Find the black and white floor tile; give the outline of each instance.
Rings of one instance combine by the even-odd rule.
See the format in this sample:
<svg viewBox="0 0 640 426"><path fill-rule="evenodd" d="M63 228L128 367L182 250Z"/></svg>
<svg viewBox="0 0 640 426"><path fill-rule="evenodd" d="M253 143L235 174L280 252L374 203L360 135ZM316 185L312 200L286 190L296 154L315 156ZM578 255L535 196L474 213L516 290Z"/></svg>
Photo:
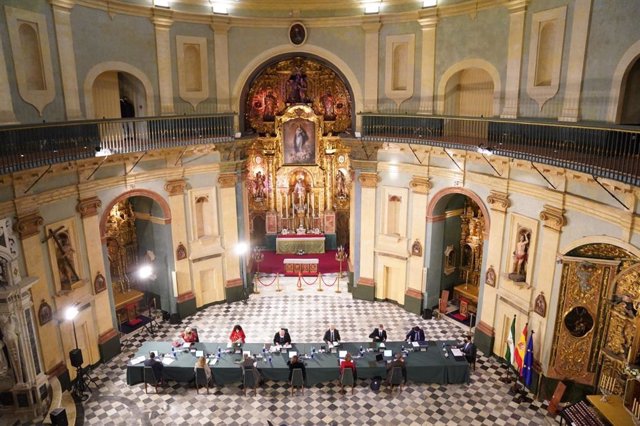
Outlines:
<svg viewBox="0 0 640 426"><path fill-rule="evenodd" d="M158 394L145 394L142 385L127 386L125 374L126 363L145 340L167 341L175 338L186 324L197 327L202 341L226 341L232 326L237 323L243 326L249 342L268 342L280 326L288 327L295 342L318 342L331 322L335 324L345 341L365 340L375 325L383 322L391 340L401 340L412 325L422 325L430 339L460 339L469 330L446 320L425 320L390 303L372 302L352 299L349 293L319 295L309 288L302 291L289 291L268 295L252 295L248 301L210 306L180 324L161 323L157 332L153 336L143 329L125 338L121 355L92 370L92 374L97 384L90 399L84 403L78 414L77 424L96 425L268 425L348 425L532 425L555 424L555 420L546 415L546 405L539 402L517 403L508 391L510 386L499 381L503 369L498 362L481 354L469 385L434 385L409 383L402 392L390 392L384 387L377 393L370 390L368 381L359 381L354 394L341 394L335 383L319 385L291 397L284 383L268 382L258 390L258 396L243 396L239 386L229 386L198 394L190 385L173 383Z"/></svg>

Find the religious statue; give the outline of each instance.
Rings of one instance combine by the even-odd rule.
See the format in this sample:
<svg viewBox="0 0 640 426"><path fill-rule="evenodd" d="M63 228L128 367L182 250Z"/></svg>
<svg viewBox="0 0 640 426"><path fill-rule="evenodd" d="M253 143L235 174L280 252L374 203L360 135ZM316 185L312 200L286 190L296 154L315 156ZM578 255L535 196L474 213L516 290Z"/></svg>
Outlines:
<svg viewBox="0 0 640 426"><path fill-rule="evenodd" d="M16 331L16 320L15 315L2 315L0 318L0 328L2 332L4 345L6 345L9 355L11 365L13 369L16 381L18 383L24 382L22 369L20 345L19 338Z"/></svg>
<svg viewBox="0 0 640 426"><path fill-rule="evenodd" d="M324 119L330 119L335 118L334 103L334 99L331 93L331 91L327 91L321 98L322 103L324 111Z"/></svg>
<svg viewBox="0 0 640 426"><path fill-rule="evenodd" d="M254 184L255 183L254 197L256 200L260 200L264 198L265 196L265 175L263 175L261 171L258 171L255 176Z"/></svg>
<svg viewBox="0 0 640 426"><path fill-rule="evenodd" d="M519 230L519 235L513 255L513 264L512 271L509 275L510 279L517 282L526 282L526 267L528 258L529 238L530 232L525 229Z"/></svg>
<svg viewBox="0 0 640 426"><path fill-rule="evenodd" d="M338 198L343 199L347 198L346 183L346 179L344 174L342 170L338 170L336 177L336 194Z"/></svg>
<svg viewBox="0 0 640 426"><path fill-rule="evenodd" d="M264 102L263 119L265 121L272 121L274 120L277 108L277 98L273 94L273 90L269 87L266 94L264 98Z"/></svg>
<svg viewBox="0 0 640 426"><path fill-rule="evenodd" d="M289 95L287 98L287 103L302 103L307 102L306 94L307 86L307 76L303 72L300 67L296 67L294 73L290 76L288 81L289 91Z"/></svg>
<svg viewBox="0 0 640 426"><path fill-rule="evenodd" d="M6 358L4 354L4 349L5 345L1 340L0 343L0 378L3 378L7 376L9 371L9 366Z"/></svg>
<svg viewBox="0 0 640 426"><path fill-rule="evenodd" d="M75 251L71 243L71 238L68 232L64 231L59 233L57 236L58 243L56 250L56 257L60 278L60 282L63 289L69 289L74 282L78 280L75 270L74 259L73 255Z"/></svg>
<svg viewBox="0 0 640 426"><path fill-rule="evenodd" d="M304 179L302 175L299 175L293 190L294 196L294 204L300 208L304 208L305 203L306 199L306 188L304 183Z"/></svg>

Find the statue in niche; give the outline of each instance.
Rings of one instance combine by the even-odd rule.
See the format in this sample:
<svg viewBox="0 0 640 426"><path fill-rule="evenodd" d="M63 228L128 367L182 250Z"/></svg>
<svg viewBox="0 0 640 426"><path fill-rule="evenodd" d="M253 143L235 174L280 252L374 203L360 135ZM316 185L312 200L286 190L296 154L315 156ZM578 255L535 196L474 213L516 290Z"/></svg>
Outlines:
<svg viewBox="0 0 640 426"><path fill-rule="evenodd" d="M260 171L258 171L255 176L255 181L254 179L255 186L254 195L254 199L259 200L260 200L264 199L265 195L265 175Z"/></svg>
<svg viewBox="0 0 640 426"><path fill-rule="evenodd" d="M346 179L344 174L342 170L338 170L336 177L336 192L337 196L339 199L343 199L347 198L346 185Z"/></svg>
<svg viewBox="0 0 640 426"><path fill-rule="evenodd" d="M323 106L324 112L324 119L329 120L335 118L334 99L331 93L328 89L325 94L321 97L321 101Z"/></svg>
<svg viewBox="0 0 640 426"><path fill-rule="evenodd" d="M266 94L264 98L263 121L274 121L277 109L277 99L274 95L271 87L268 87Z"/></svg>
<svg viewBox="0 0 640 426"><path fill-rule="evenodd" d="M294 204L300 208L304 208L305 203L306 199L306 189L303 175L298 175L295 186L293 191L294 195Z"/></svg>
<svg viewBox="0 0 640 426"><path fill-rule="evenodd" d="M62 290L63 289L70 289L73 283L79 281L79 278L75 270L74 259L75 250L71 243L71 237L68 231L61 231L54 235L53 237L56 242L56 257L60 280Z"/></svg>
<svg viewBox="0 0 640 426"><path fill-rule="evenodd" d="M301 67L296 67L295 70L289 78L288 83L289 91L289 95L286 102L294 104L300 103L304 103L308 101L306 94L307 88L308 87L306 74L304 74Z"/></svg>
<svg viewBox="0 0 640 426"><path fill-rule="evenodd" d="M633 298L630 295L626 294L621 295L615 294L612 299L613 309L614 310L630 318L636 318L640 302L634 302Z"/></svg>
<svg viewBox="0 0 640 426"><path fill-rule="evenodd" d="M513 254L513 261L512 270L508 278L516 282L526 282L526 273L528 257L528 253L530 240L530 231L526 229L520 229L518 232L518 241L516 244Z"/></svg>
<svg viewBox="0 0 640 426"><path fill-rule="evenodd" d="M9 274L10 272L9 263L6 259L2 258L0 258L0 287L7 287L9 284Z"/></svg>
<svg viewBox="0 0 640 426"><path fill-rule="evenodd" d="M2 331L4 344L7 348L10 360L10 363L13 368L16 381L18 383L24 382L22 369L20 344L16 329L16 320L15 315L4 315L0 316L0 328Z"/></svg>

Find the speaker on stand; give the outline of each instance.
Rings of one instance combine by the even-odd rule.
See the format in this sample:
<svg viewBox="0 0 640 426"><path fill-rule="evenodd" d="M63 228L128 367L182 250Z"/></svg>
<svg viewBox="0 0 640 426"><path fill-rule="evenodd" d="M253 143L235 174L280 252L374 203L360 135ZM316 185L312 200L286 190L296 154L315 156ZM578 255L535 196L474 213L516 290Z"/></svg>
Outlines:
<svg viewBox="0 0 640 426"><path fill-rule="evenodd" d="M50 418L52 426L68 426L68 420L65 408L57 408L53 410L52 410L50 414Z"/></svg>

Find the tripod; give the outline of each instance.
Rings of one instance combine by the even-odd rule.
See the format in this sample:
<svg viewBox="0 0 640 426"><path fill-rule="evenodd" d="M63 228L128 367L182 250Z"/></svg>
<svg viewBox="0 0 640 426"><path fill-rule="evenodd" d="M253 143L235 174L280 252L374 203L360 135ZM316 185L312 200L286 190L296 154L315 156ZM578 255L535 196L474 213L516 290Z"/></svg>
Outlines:
<svg viewBox="0 0 640 426"><path fill-rule="evenodd" d="M90 386L90 382L96 384L94 380L89 373L89 370L78 366L76 369L76 378L71 391L73 397L80 401L86 401L89 397L92 392Z"/></svg>

